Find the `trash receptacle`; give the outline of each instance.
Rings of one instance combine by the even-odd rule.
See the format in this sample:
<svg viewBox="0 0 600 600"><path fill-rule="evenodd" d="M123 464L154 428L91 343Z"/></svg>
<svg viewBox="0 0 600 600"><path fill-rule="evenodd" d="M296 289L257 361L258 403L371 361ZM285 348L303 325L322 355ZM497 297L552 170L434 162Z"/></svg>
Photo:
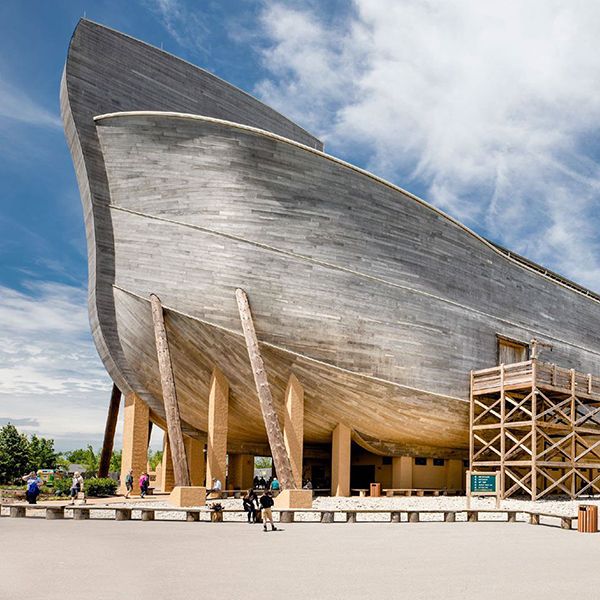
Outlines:
<svg viewBox="0 0 600 600"><path fill-rule="evenodd" d="M598 510L596 505L579 505L578 510L578 531L586 533L594 533L598 532Z"/></svg>
<svg viewBox="0 0 600 600"><path fill-rule="evenodd" d="M370 496L373 497L380 497L381 495L381 483L371 483L370 486Z"/></svg>

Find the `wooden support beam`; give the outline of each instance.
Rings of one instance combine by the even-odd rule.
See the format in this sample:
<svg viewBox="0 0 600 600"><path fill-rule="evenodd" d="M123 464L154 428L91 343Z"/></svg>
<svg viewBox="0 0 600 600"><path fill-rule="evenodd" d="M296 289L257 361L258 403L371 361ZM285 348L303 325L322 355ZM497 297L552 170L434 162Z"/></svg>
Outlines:
<svg viewBox="0 0 600 600"><path fill-rule="evenodd" d="M151 293L150 297L156 342L156 346L167 425L170 447L172 454L175 481L175 485L187 487L191 485L184 443L175 385L162 305L157 295Z"/></svg>
<svg viewBox="0 0 600 600"><path fill-rule="evenodd" d="M244 290L237 288L236 293L236 298L249 357L253 372L256 387L274 463L282 489L294 489L295 487L290 460L286 449L282 432L277 416L257 338L247 296Z"/></svg>
<svg viewBox="0 0 600 600"><path fill-rule="evenodd" d="M98 477L105 478L109 476L110 462L114 445L114 439L116 427L118 419L119 409L121 398L121 392L115 383L113 384L105 428L104 436L98 472Z"/></svg>

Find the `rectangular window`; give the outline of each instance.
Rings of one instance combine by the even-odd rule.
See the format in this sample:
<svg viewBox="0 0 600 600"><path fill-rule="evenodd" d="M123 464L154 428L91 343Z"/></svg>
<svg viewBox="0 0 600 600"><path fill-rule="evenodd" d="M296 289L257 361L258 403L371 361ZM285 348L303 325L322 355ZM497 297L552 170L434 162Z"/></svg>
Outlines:
<svg viewBox="0 0 600 600"><path fill-rule="evenodd" d="M426 466L427 464L427 458L423 457L416 457L414 460L414 464L418 466Z"/></svg>
<svg viewBox="0 0 600 600"><path fill-rule="evenodd" d="M529 359L529 344L499 335L497 335L497 350L498 364L509 364L522 362Z"/></svg>
<svg viewBox="0 0 600 600"><path fill-rule="evenodd" d="M433 464L434 466L443 467L445 464L445 459L434 458L433 460Z"/></svg>

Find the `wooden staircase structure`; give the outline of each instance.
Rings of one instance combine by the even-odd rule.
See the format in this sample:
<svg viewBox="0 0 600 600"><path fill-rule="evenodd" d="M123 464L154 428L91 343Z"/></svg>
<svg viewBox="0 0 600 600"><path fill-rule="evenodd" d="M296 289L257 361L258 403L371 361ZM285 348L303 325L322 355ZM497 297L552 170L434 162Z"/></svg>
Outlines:
<svg viewBox="0 0 600 600"><path fill-rule="evenodd" d="M565 494L573 499L600 493L600 378L556 366L534 358L530 360L471 372L470 413L470 469L478 471L500 471L501 498L525 493L534 501L551 494Z"/></svg>

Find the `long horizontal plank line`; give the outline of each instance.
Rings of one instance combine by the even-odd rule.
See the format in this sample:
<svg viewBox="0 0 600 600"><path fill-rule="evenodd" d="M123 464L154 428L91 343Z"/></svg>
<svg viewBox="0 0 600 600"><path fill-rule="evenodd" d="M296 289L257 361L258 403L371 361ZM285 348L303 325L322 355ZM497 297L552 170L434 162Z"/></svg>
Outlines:
<svg viewBox="0 0 600 600"><path fill-rule="evenodd" d="M186 113L159 111L125 111L94 116L94 122L123 117L150 116L202 121L247 131L291 145L319 156L365 176L389 188L399 192L421 205L446 219L476 239L506 260L520 267L594 301L600 303L600 296L578 284L498 245L491 242L448 214L408 191L366 170L324 152L274 133L251 126L211 117Z"/></svg>
<svg viewBox="0 0 600 600"><path fill-rule="evenodd" d="M212 235L251 245L269 251L293 258L297 260L302 260L326 268L337 270L399 289L427 297L505 324L527 330L551 340L600 356L600 352L593 350L553 336L546 332L532 329L527 325L517 323L440 296L404 285L393 282L318 259L295 253L231 234L192 224L150 214L111 204L110 209L119 211L141 217L195 230Z"/></svg>
<svg viewBox="0 0 600 600"><path fill-rule="evenodd" d="M469 404L469 399L462 398L421 389L391 381L371 375L353 371L324 361L319 360L271 343L259 340L259 344L269 347L307 361L312 362L337 371L360 377L380 383L391 385L395 387L442 398L454 400L464 403ZM164 308L174 313L211 327L218 329L227 333L242 337L242 332L230 329L204 320L164 304ZM149 299L113 283L113 288L121 291L131 296L149 303Z"/></svg>

